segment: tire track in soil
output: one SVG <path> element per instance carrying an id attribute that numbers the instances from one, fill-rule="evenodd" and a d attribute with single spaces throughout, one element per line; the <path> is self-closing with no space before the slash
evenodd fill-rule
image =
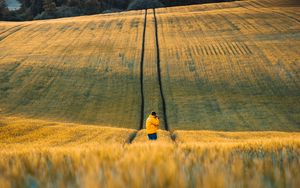
<path id="1" fill-rule="evenodd" d="M 157 68 L 158 80 L 160 93 L 162 102 L 163 114 L 164 119 L 165 123 L 165 130 L 168 131 L 169 131 L 169 128 L 167 119 L 166 108 L 166 104 L 164 95 L 163 90 L 161 78 L 161 74 L 160 57 L 160 52 L 158 36 L 158 27 L 156 13 L 155 9 L 153 9 L 154 22 L 155 26 L 155 40 L 156 46 L 157 64 Z"/>
<path id="2" fill-rule="evenodd" d="M 165 124 L 165 130 L 169 132 L 170 134 L 170 139 L 177 145 L 176 139 L 176 135 L 173 131 L 169 129 L 167 118 L 166 107 L 165 97 L 163 91 L 162 83 L 161 78 L 160 54 L 159 42 L 158 37 L 158 25 L 157 20 L 156 13 L 155 9 L 153 9 L 153 13 L 155 28 L 155 36 L 156 52 L 156 56 L 157 72 L 159 88 L 162 104 L 163 112 L 163 116 Z M 139 130 L 143 129 L 144 117 L 144 101 L 145 103 L 144 96 L 144 81 L 143 83 L 144 59 L 145 39 L 146 34 L 147 16 L 147 9 L 145 9 L 144 27 L 143 32 L 143 34 L 141 55 L 140 67 L 141 66 L 140 70 L 140 74 L 141 102 L 141 113 L 139 129 L 129 134 L 129 135 L 125 143 L 131 144 L 136 137 L 138 133 Z"/>
<path id="3" fill-rule="evenodd" d="M 140 123 L 138 129 L 129 134 L 129 135 L 124 144 L 126 143 L 130 145 L 135 138 L 136 137 L 139 130 L 143 129 L 144 115 L 144 81 L 143 83 L 144 77 L 143 72 L 144 62 L 145 44 L 146 29 L 147 21 L 147 9 L 145 9 L 144 18 L 143 34 L 142 39 L 141 57 L 140 64 L 140 83 L 141 101 L 140 119 Z"/>
<path id="4" fill-rule="evenodd" d="M 143 31 L 142 44 L 141 53 L 140 70 L 140 78 L 141 100 L 141 108 L 140 121 L 139 130 L 143 129 L 144 115 L 144 81 L 143 83 L 144 77 L 143 73 L 144 69 L 144 62 L 145 44 L 146 29 L 147 21 L 147 9 L 145 9 L 144 26 Z"/>
<path id="5" fill-rule="evenodd" d="M 158 34 L 158 23 L 156 15 L 156 11 L 157 10 L 153 9 L 154 22 L 155 26 L 155 37 L 157 61 L 157 71 L 159 84 L 159 88 L 162 102 L 163 114 L 165 125 L 165 130 L 169 132 L 170 134 L 170 138 L 177 147 L 177 143 L 176 140 L 177 136 L 172 129 L 171 131 L 170 128 L 168 124 L 166 109 L 166 105 L 165 98 L 163 91 L 163 89 L 161 77 L 161 73 L 160 58 L 160 52 Z"/>
<path id="6" fill-rule="evenodd" d="M 2 33 L 1 34 L 1 35 L 6 32 L 12 30 L 14 30 L 8 34 L 4 36 L 0 36 L 0 42 L 4 40 L 8 37 L 14 34 L 20 30 L 30 25 L 30 24 L 26 25 L 19 25 L 9 29 Z"/>
<path id="7" fill-rule="evenodd" d="M 17 26 L 13 26 L 7 29 L 6 29 L 0 33 L 0 35 L 5 34 L 3 33 L 9 32 L 9 31 L 19 27 L 23 25 L 15 25 Z"/>

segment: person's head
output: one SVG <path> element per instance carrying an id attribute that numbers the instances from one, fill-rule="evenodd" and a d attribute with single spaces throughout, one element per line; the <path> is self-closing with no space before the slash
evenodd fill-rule
<path id="1" fill-rule="evenodd" d="M 155 111 L 152 111 L 151 114 L 152 116 L 156 116 L 157 115 Z"/>

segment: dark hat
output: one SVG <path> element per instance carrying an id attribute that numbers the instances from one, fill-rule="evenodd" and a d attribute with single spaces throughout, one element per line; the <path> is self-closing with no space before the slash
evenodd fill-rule
<path id="1" fill-rule="evenodd" d="M 154 110 L 153 112 L 152 110 L 151 115 L 156 116 L 156 112 Z"/>

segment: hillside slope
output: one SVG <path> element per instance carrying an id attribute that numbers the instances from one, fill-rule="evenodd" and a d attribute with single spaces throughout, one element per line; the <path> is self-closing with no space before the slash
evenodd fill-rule
<path id="1" fill-rule="evenodd" d="M 184 129 L 235 130 L 275 130 L 300 131 L 300 90 L 299 83 L 300 25 L 299 2 L 292 0 L 288 1 L 280 0 L 245 0 L 233 2 L 156 9 L 147 11 L 134 11 L 112 14 L 80 17 L 52 20 L 14 23 L 10 22 L 0 22 L 0 113 L 4 116 L 23 116 L 31 118 L 44 119 L 120 127 L 137 128 L 151 110 L 158 111 L 161 117 L 163 129 L 166 119 L 170 129 Z"/>
<path id="2" fill-rule="evenodd" d="M 194 129 L 244 130 L 300 130 L 299 108 L 300 84 L 299 80 L 300 36 L 300 25 L 299 4 L 289 1 L 272 0 L 268 1 L 255 1 L 242 1 L 227 3 L 158 10 L 158 24 L 162 71 L 164 87 L 167 101 L 168 116 L 171 127 Z"/>
<path id="3" fill-rule="evenodd" d="M 139 121 L 139 106 L 134 104 L 139 104 L 139 80 L 138 73 L 140 68 L 138 62 L 140 54 L 143 20 L 143 14 L 141 10 L 130 14 L 119 14 L 108 16 L 96 16 L 48 21 L 26 22 L 19 24 L 1 23 L 2 28 L 9 27 L 1 36 L 0 46 L 1 50 L 0 77 L 1 82 L 0 97 L 2 111 L 9 114 L 24 114 L 31 117 L 46 118 L 76 122 L 82 122 L 105 125 L 131 127 L 135 128 Z M 122 115 L 126 114 L 127 118 Z"/>

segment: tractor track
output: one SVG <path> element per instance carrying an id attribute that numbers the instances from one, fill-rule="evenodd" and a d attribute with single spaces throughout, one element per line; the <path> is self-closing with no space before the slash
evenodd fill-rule
<path id="1" fill-rule="evenodd" d="M 3 33 L 9 32 L 9 31 L 19 27 L 22 25 L 17 25 L 12 27 L 11 27 L 1 32 L 0 35 L 5 34 Z"/>
<path id="2" fill-rule="evenodd" d="M 165 126 L 165 130 L 169 131 L 168 121 L 167 121 L 166 104 L 165 99 L 163 91 L 161 76 L 160 56 L 159 40 L 158 37 L 158 27 L 156 13 L 155 9 L 153 9 L 154 22 L 155 26 L 155 40 L 156 46 L 157 64 L 157 68 L 158 80 L 160 93 L 162 102 L 163 114 Z"/>
<path id="3" fill-rule="evenodd" d="M 8 29 L 0 34 L 1 35 L 5 33 L 6 32 L 13 30 L 13 31 L 4 36 L 0 36 L 0 42 L 12 35 L 19 31 L 20 30 L 30 25 L 30 24 L 26 25 L 18 25 Z"/>
<path id="4" fill-rule="evenodd" d="M 144 22 L 141 53 L 140 66 L 140 82 L 141 102 L 140 119 L 140 123 L 138 129 L 129 134 L 129 135 L 125 143 L 130 144 L 131 144 L 136 137 L 138 133 L 138 131 L 143 129 L 145 108 L 144 87 L 144 66 L 145 44 L 146 33 L 147 21 L 147 9 L 145 9 Z M 170 133 L 170 138 L 176 145 L 176 134 L 172 132 L 169 128 L 167 119 L 166 106 L 165 98 L 163 90 L 161 75 L 160 54 L 159 42 L 158 35 L 158 24 L 155 9 L 153 9 L 153 13 L 155 30 L 155 37 L 156 55 L 156 59 L 157 73 L 159 88 L 160 96 L 162 104 L 163 115 L 164 121 L 164 129 Z"/>
<path id="5" fill-rule="evenodd" d="M 143 30 L 142 39 L 141 57 L 140 62 L 140 90 L 141 96 L 140 115 L 140 120 L 138 129 L 129 134 L 128 137 L 123 145 L 124 147 L 124 144 L 131 144 L 137 135 L 138 131 L 143 129 L 144 117 L 144 108 L 145 104 L 144 95 L 144 72 L 143 74 L 144 68 L 144 63 L 145 45 L 146 32 L 147 18 L 147 9 L 145 9 L 144 18 Z"/>
<path id="6" fill-rule="evenodd" d="M 140 78 L 141 100 L 141 108 L 140 121 L 139 130 L 143 129 L 144 115 L 144 82 L 144 77 L 143 73 L 144 69 L 144 62 L 145 44 L 146 29 L 147 21 L 147 9 L 145 9 L 144 25 L 143 32 L 142 45 L 141 52 L 140 69 Z M 134 139 L 133 137 L 132 141 Z"/>

